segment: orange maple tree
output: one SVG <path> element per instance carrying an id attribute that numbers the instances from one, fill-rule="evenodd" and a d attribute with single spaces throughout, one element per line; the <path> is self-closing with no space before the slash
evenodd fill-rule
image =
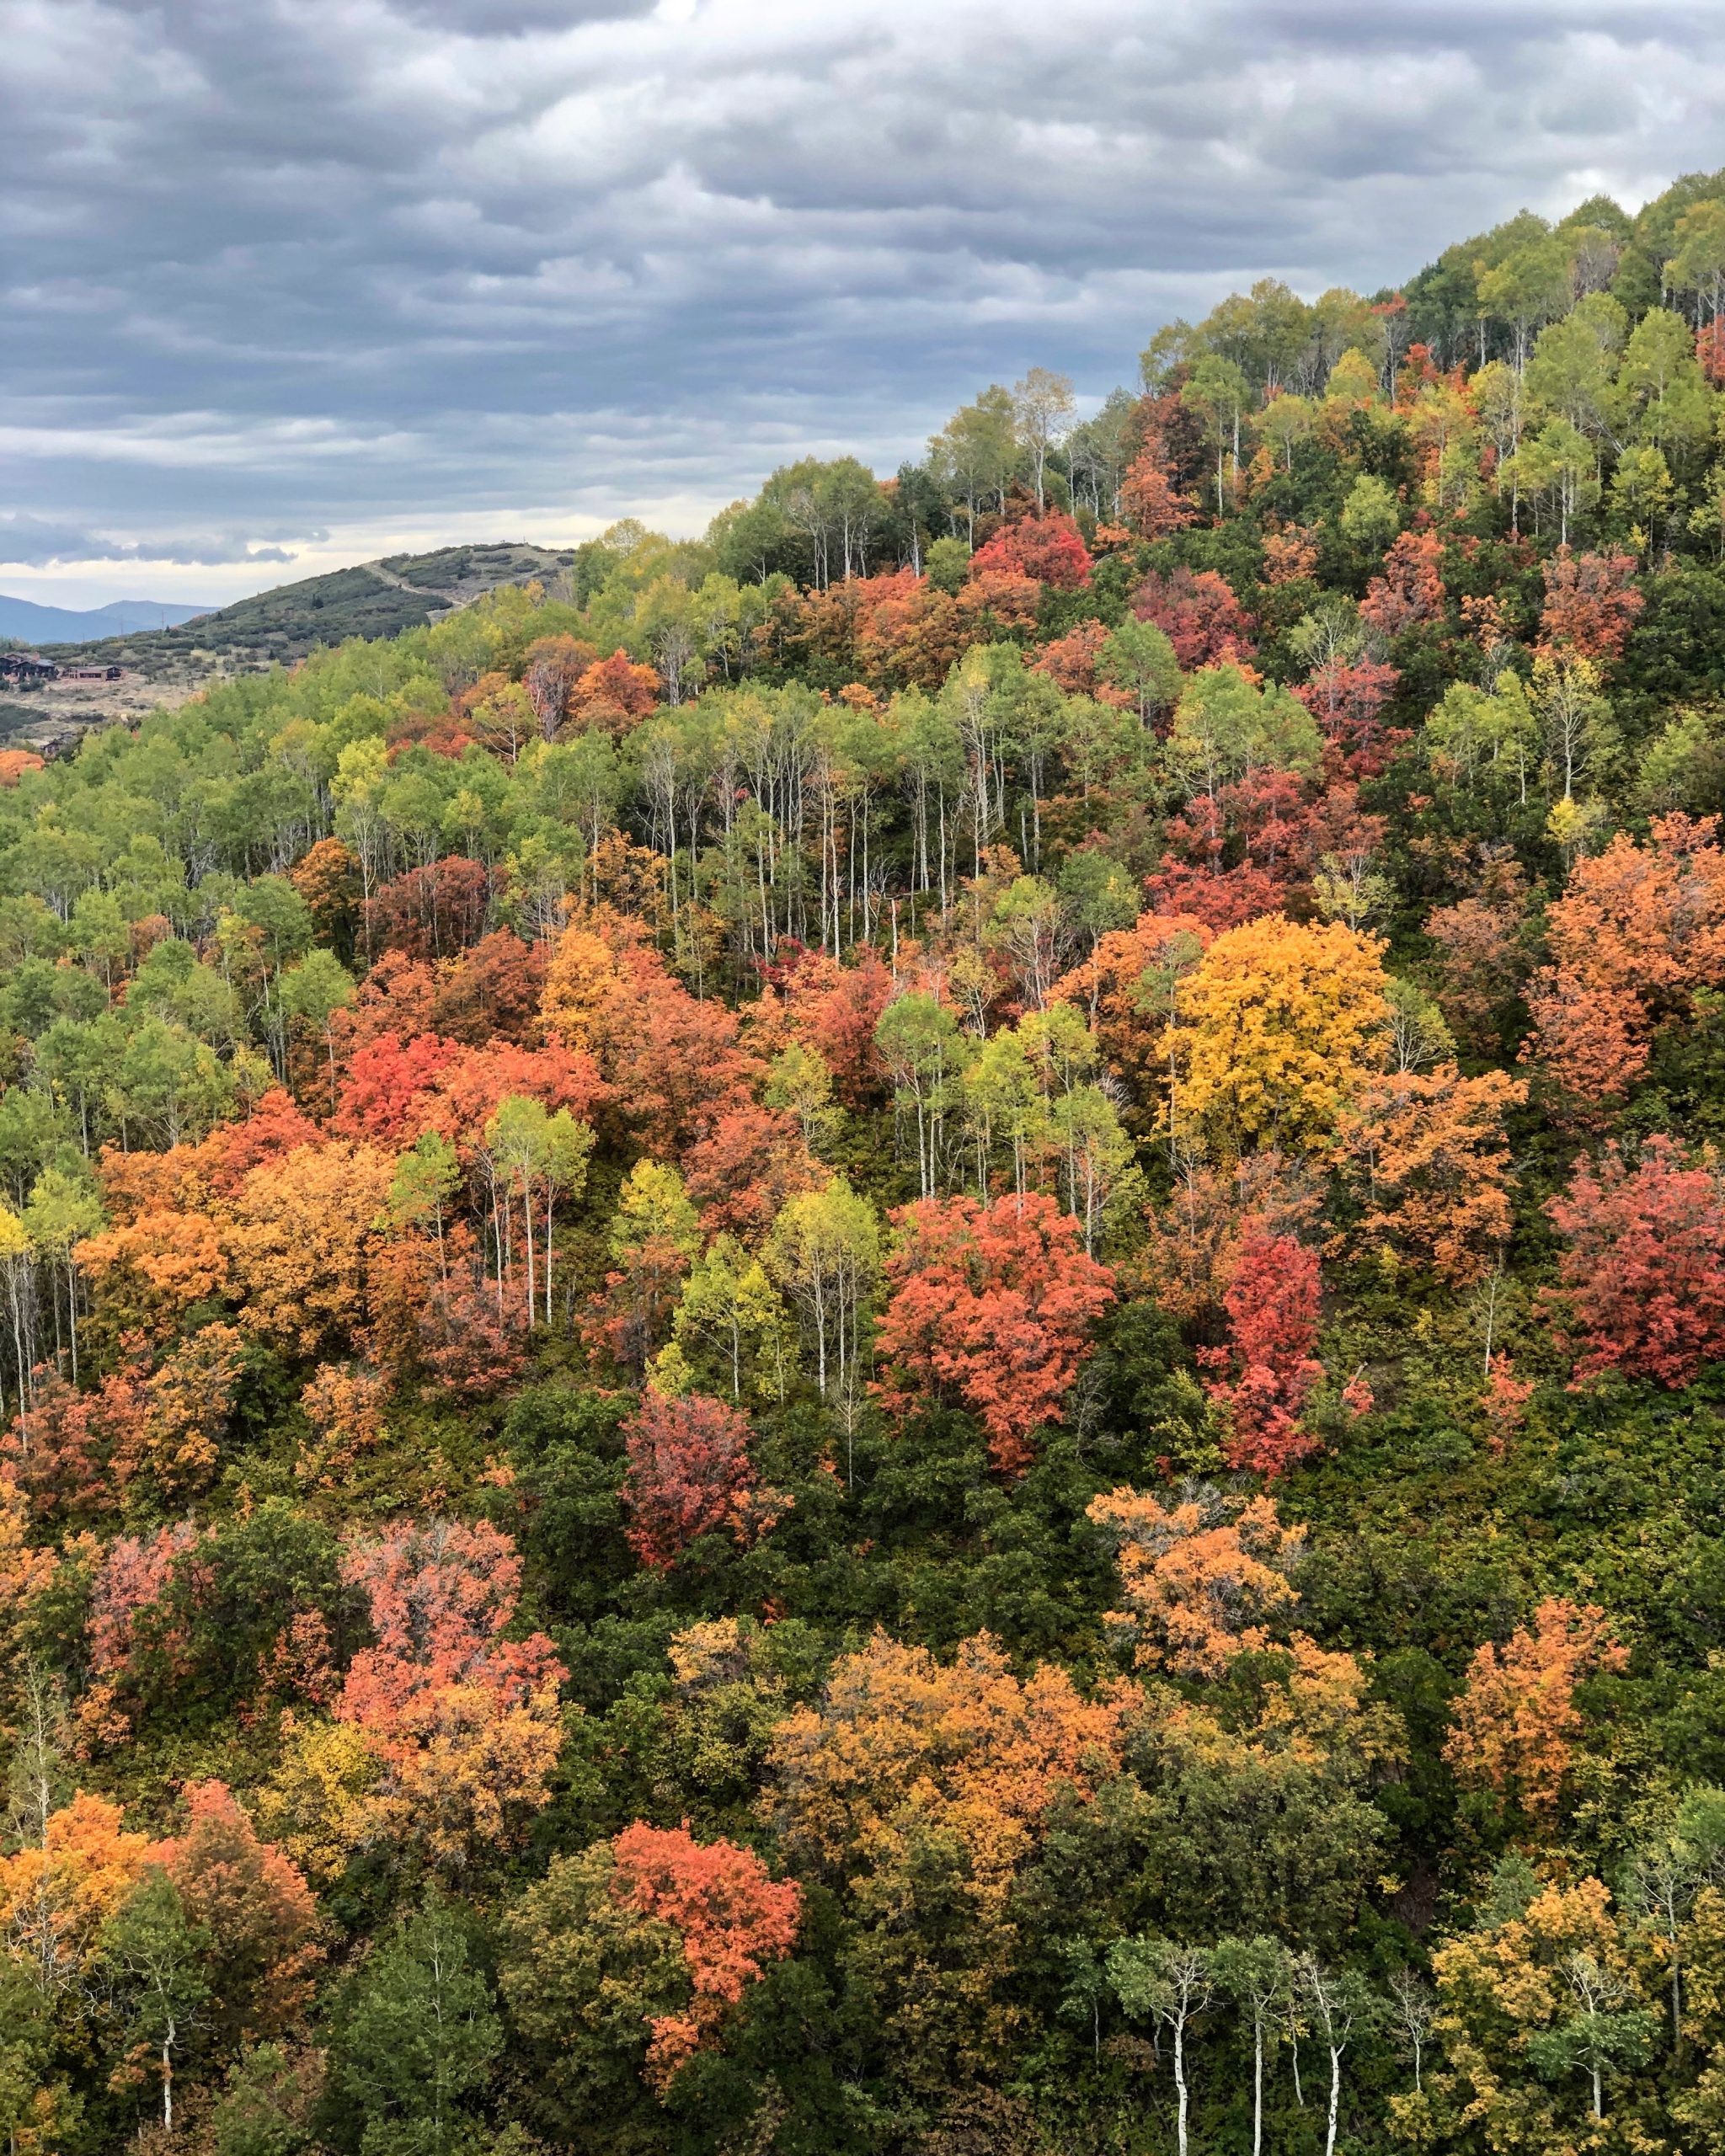
<path id="1" fill-rule="evenodd" d="M 670 1927 L 680 1942 L 692 1993 L 687 2009 L 651 2020 L 647 2074 L 661 2093 L 696 2052 L 711 2044 L 750 1986 L 760 1982 L 769 1965 L 788 1956 L 796 1940 L 802 1907 L 802 1890 L 794 1881 L 774 1882 L 756 1854 L 723 1838 L 705 1845 L 695 1842 L 686 1826 L 665 1831 L 638 1821 L 611 1839 L 616 1897 L 645 1919 Z"/>
<path id="2" fill-rule="evenodd" d="M 1518 1628 L 1501 1647 L 1488 1641 L 1477 1649 L 1444 1751 L 1462 1784 L 1516 1801 L 1531 1816 L 1550 1819 L 1556 1813 L 1582 1719 L 1573 1696 L 1578 1679 L 1592 1670 L 1621 1670 L 1627 1661 L 1626 1651 L 1611 1641 L 1604 1610 L 1551 1597 L 1537 1605 L 1531 1629 Z"/>
<path id="3" fill-rule="evenodd" d="M 1644 1073 L 1655 1037 L 1664 1026 L 1690 1021 L 1695 991 L 1725 985 L 1725 856 L 1717 841 L 1717 819 L 1672 815 L 1653 820 L 1645 845 L 1620 831 L 1600 854 L 1577 858 L 1562 896 L 1551 906 L 1546 921 L 1549 963 L 1535 976 L 1528 1000 L 1535 1029 L 1523 1054 L 1539 1061 L 1561 1088 L 1575 1120 L 1599 1122 Z"/>
<path id="4" fill-rule="evenodd" d="M 1482 1278 L 1510 1235 L 1512 1179 L 1503 1118 L 1527 1099 L 1527 1082 L 1494 1070 L 1465 1078 L 1453 1062 L 1427 1072 L 1402 1071 L 1375 1078 L 1344 1111 L 1337 1134 L 1345 1172 L 1359 1193 L 1363 1209 L 1356 1234 L 1366 1250 L 1396 1255 L 1460 1286 Z"/>
<path id="5" fill-rule="evenodd" d="M 1106 1622 L 1132 1648 L 1135 1667 L 1168 1669 L 1176 1675 L 1207 1679 L 1220 1678 L 1236 1655 L 1262 1648 L 1272 1637 L 1271 1626 L 1299 1601 L 1288 1577 L 1304 1551 L 1306 1529 L 1284 1526 L 1269 1497 L 1230 1501 L 1211 1489 L 1183 1492 L 1167 1505 L 1153 1494 L 1123 1486 L 1092 1500 L 1086 1513 L 1116 1549 L 1126 1609 L 1107 1614 Z"/>

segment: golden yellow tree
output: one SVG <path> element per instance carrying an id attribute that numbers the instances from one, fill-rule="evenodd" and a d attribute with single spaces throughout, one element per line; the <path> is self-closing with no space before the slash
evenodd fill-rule
<path id="1" fill-rule="evenodd" d="M 1270 1145 L 1291 1154 L 1320 1149 L 1330 1141 L 1340 1115 L 1384 1063 L 1389 1008 L 1380 946 L 1375 939 L 1338 922 L 1313 926 L 1269 915 L 1220 934 L 1177 991 L 1172 1036 L 1174 1081 L 1170 1117 L 1177 1139 L 1222 1162 Z"/>

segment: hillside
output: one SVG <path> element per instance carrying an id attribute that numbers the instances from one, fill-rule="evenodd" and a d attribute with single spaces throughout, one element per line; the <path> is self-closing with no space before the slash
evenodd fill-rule
<path id="1" fill-rule="evenodd" d="M 1725 175 L 1469 237 L 1396 292 L 1301 297 L 1270 282 L 1151 339 L 1136 380 L 1080 424 L 1056 376 L 985 390 L 890 478 L 849 457 L 787 466 L 689 542 L 624 522 L 542 574 L 403 627 L 506 562 L 463 549 L 257 600 L 233 677 L 47 765 L 0 755 L 0 2128 L 52 2156 L 1710 2156 L 1725 2126 Z M 267 643 L 377 607 L 393 631 L 248 671 Z"/>
<path id="2" fill-rule="evenodd" d="M 396 556 L 277 587 L 172 627 L 115 636 L 89 636 L 55 655 L 67 660 L 116 661 L 153 680 L 198 679 L 296 661 L 318 647 L 351 637 L 389 638 L 462 606 L 501 584 L 553 579 L 573 562 L 573 554 L 518 544 L 450 547 L 422 555 Z"/>

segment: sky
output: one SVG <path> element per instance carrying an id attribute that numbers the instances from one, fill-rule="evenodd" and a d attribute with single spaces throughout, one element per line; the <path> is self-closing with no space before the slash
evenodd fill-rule
<path id="1" fill-rule="evenodd" d="M 1087 404 L 1126 381 L 1155 328 L 1268 275 L 1311 296 L 1336 283 L 1372 291 L 1524 206 L 1554 215 L 1603 188 L 1632 209 L 1679 174 L 1725 160 L 1725 8 L 1632 0 L 0 0 L 0 590 L 70 606 L 130 595 L 217 602 L 346 563 L 470 538 L 576 542 L 626 514 L 684 534 L 795 456 L 854 452 L 885 474 L 981 387 L 1042 364 L 1070 374 Z"/>

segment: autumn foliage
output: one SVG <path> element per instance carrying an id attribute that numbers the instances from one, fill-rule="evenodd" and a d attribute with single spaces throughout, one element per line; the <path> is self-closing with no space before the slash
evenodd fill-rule
<path id="1" fill-rule="evenodd" d="M 1445 1753 L 1463 1785 L 1484 1790 L 1538 1817 L 1550 1818 L 1557 1810 L 1583 1721 L 1573 1698 L 1577 1682 L 1590 1671 L 1620 1669 L 1626 1660 L 1626 1651 L 1612 1641 L 1604 1610 L 1552 1598 L 1539 1604 L 1530 1629 L 1518 1629 L 1501 1647 L 1488 1641 L 1474 1653 Z"/>
<path id="2" fill-rule="evenodd" d="M 767 1529 L 787 1500 L 781 1493 L 759 1488 L 749 1451 L 750 1431 L 746 1419 L 729 1403 L 691 1393 L 669 1399 L 649 1386 L 638 1410 L 623 1425 L 628 1464 L 622 1496 L 630 1515 L 629 1542 L 644 1563 L 660 1572 L 670 1569 L 696 1540 L 721 1532 L 742 1546 Z"/>
<path id="3" fill-rule="evenodd" d="M 1317 1254 L 1290 1235 L 1271 1232 L 1259 1221 L 1246 1223 L 1224 1299 L 1230 1340 L 1225 1348 L 1199 1350 L 1199 1361 L 1218 1374 L 1206 1388 L 1227 1422 L 1230 1433 L 1225 1452 L 1231 1466 L 1249 1468 L 1273 1479 L 1314 1449 L 1318 1440 L 1300 1419 L 1323 1370 L 1315 1356 L 1320 1313 L 1320 1271 Z"/>
<path id="4" fill-rule="evenodd" d="M 1548 1201 L 1546 1210 L 1567 1246 L 1560 1260 L 1560 1292 L 1555 1299 L 1578 1353 L 1575 1373 L 1579 1381 L 1613 1370 L 1673 1388 L 1690 1383 L 1703 1363 L 1725 1355 L 1725 1177 L 1710 1154 L 1686 1161 L 1667 1135 L 1648 1138 L 1632 1166 L 1611 1144 L 1596 1162 L 1581 1159 L 1564 1193 Z"/>
<path id="5" fill-rule="evenodd" d="M 885 1371 L 878 1390 L 889 1412 L 902 1418 L 924 1397 L 948 1396 L 964 1402 L 984 1425 L 994 1464 L 1002 1473 L 1021 1473 L 1031 1460 L 1030 1436 L 1040 1425 L 1063 1420 L 1065 1398 L 1079 1372 L 1095 1324 L 1114 1301 L 1114 1275 L 1081 1248 L 1077 1224 L 1045 1196 L 1034 1193 L 983 1203 L 967 1198 L 919 1202 L 896 1216 L 900 1240 L 885 1270 L 891 1296 L 881 1321 L 877 1348 Z"/>
<path id="6" fill-rule="evenodd" d="M 683 1828 L 660 1831 L 638 1821 L 612 1840 L 617 1897 L 644 1919 L 670 1927 L 679 1943 L 687 1973 L 691 1999 L 686 2011 L 655 2017 L 651 2024 L 646 2070 L 661 2090 L 697 2050 L 710 2043 L 750 1985 L 758 1983 L 771 1964 L 785 1957 L 796 1940 L 802 1896 L 795 1882 L 774 1883 L 755 1854 L 722 1839 L 702 1847 Z"/>
<path id="7" fill-rule="evenodd" d="M 1086 1514 L 1116 1549 L 1126 1608 L 1107 1617 L 1114 1633 L 1130 1646 L 1136 1668 L 1165 1668 L 1178 1676 L 1211 1679 L 1222 1676 L 1234 1657 L 1263 1646 L 1272 1636 L 1272 1625 L 1298 1602 L 1289 1577 L 1304 1550 L 1305 1529 L 1284 1526 L 1269 1497 L 1230 1504 L 1209 1490 L 1181 1492 L 1167 1505 L 1154 1495 L 1122 1487 L 1092 1501 Z"/>

